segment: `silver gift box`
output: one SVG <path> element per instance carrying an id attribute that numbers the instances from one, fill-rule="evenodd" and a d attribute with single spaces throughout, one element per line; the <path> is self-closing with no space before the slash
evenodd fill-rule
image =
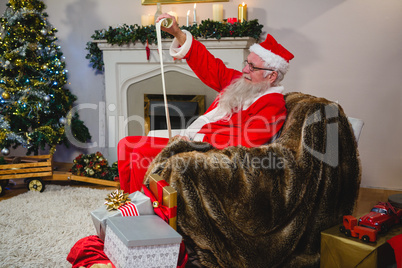
<path id="1" fill-rule="evenodd" d="M 105 205 L 91 212 L 91 216 L 98 236 L 103 240 L 105 239 L 106 225 L 106 220 L 109 218 L 118 217 L 122 217 L 121 212 L 117 210 L 108 211 L 106 205 Z M 138 209 L 139 215 L 155 215 L 150 198 L 138 191 L 137 191 L 130 194 L 129 197 L 132 203 L 134 203 Z"/>
<path id="2" fill-rule="evenodd" d="M 178 260 L 182 238 L 176 231 L 158 216 L 154 215 L 147 215 L 145 216 L 131 217 L 111 218 L 107 220 L 107 226 L 104 247 L 104 251 L 107 256 L 117 268 L 129 268 L 133 267 L 140 268 L 176 268 Z"/>

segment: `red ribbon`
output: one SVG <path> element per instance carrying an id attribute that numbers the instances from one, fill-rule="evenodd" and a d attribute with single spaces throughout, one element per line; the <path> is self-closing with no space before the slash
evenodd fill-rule
<path id="1" fill-rule="evenodd" d="M 118 208 L 118 209 L 121 213 L 123 217 L 130 216 L 139 216 L 139 213 L 137 207 L 134 203 L 130 202 Z"/>
<path id="2" fill-rule="evenodd" d="M 161 186 L 159 185 L 164 185 L 163 183 L 159 184 L 158 182 L 158 195 L 160 200 L 157 199 L 148 188 L 143 185 L 142 186 L 145 195 L 149 197 L 150 198 L 152 203 L 156 201 L 158 201 L 159 205 L 158 207 L 154 207 L 154 212 L 166 222 L 169 223 L 169 219 L 174 217 L 177 216 L 177 206 L 173 207 L 174 208 L 169 208 L 162 203 L 162 193 L 161 195 L 159 189 Z M 163 194 L 163 190 L 162 188 L 162 192 Z"/>

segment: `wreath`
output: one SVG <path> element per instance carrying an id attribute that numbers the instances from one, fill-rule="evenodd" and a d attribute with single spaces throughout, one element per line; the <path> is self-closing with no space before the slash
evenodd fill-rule
<path id="1" fill-rule="evenodd" d="M 114 180 L 118 175 L 117 162 L 114 162 L 110 167 L 108 162 L 100 152 L 97 152 L 92 154 L 81 154 L 76 157 L 73 161 L 73 165 L 70 171 L 75 175 L 96 178 L 108 180 Z"/>

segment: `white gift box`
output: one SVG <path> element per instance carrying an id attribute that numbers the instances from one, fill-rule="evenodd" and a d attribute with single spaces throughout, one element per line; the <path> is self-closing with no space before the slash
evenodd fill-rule
<path id="1" fill-rule="evenodd" d="M 106 221 L 107 218 L 122 217 L 121 211 L 117 210 L 108 211 L 106 205 L 105 205 L 91 212 L 91 216 L 98 236 L 103 240 L 105 239 Z M 130 194 L 129 197 L 132 203 L 136 205 L 139 215 L 155 215 L 150 198 L 138 191 L 137 191 Z"/>
<path id="2" fill-rule="evenodd" d="M 176 231 L 158 216 L 154 215 L 130 217 L 111 218 L 107 220 L 106 236 L 104 246 L 104 252 L 111 261 L 117 268 L 142 267 L 169 267 L 176 268 L 180 249 L 180 244 L 183 238 Z"/>

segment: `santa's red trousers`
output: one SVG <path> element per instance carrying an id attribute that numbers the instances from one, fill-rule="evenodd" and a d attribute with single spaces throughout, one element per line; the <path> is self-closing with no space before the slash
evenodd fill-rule
<path id="1" fill-rule="evenodd" d="M 130 193 L 141 190 L 145 174 L 151 162 L 156 156 L 168 143 L 169 139 L 165 138 L 144 136 L 131 136 L 123 138 L 119 141 L 117 150 L 118 156 L 118 165 L 120 188 L 125 192 Z"/>

